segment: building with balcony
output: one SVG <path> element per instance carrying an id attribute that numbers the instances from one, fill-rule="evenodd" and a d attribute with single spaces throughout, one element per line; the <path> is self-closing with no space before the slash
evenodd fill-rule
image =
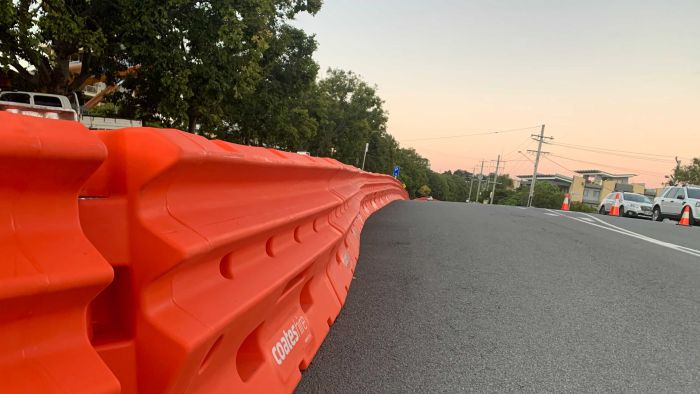
<path id="1" fill-rule="evenodd" d="M 537 177 L 536 182 L 546 182 L 558 187 L 564 193 L 568 192 L 572 182 L 572 178 L 559 174 L 538 174 Z M 521 186 L 529 186 L 532 181 L 532 175 L 518 175 L 517 178 L 519 178 Z"/>

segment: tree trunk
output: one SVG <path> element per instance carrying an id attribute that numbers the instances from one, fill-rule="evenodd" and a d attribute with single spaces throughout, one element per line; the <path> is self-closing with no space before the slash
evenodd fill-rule
<path id="1" fill-rule="evenodd" d="M 187 131 L 191 133 L 196 134 L 196 118 L 194 115 L 190 114 L 190 115 L 188 118 L 188 126 Z"/>

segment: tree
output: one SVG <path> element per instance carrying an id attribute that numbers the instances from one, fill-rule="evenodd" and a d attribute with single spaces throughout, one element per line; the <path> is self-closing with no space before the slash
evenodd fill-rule
<path id="1" fill-rule="evenodd" d="M 536 183 L 533 197 L 532 206 L 542 208 L 559 209 L 563 201 L 564 195 L 558 187 L 549 183 L 540 181 Z M 497 204 L 519 206 L 526 206 L 530 190 L 529 186 L 522 186 L 511 192 L 506 194 L 504 198 L 500 199 Z"/>
<path id="2" fill-rule="evenodd" d="M 429 161 L 421 156 L 412 148 L 399 148 L 396 152 L 396 156 L 395 160 L 397 165 L 401 166 L 401 171 L 399 176 L 399 180 L 406 184 L 406 188 L 411 198 L 415 198 L 418 194 L 418 191 L 420 187 L 428 184 L 428 175 L 430 171 L 429 166 Z"/>
<path id="3" fill-rule="evenodd" d="M 679 162 L 671 175 L 667 177 L 669 185 L 675 185 L 683 183 L 686 183 L 698 185 L 700 184 L 700 158 L 694 158 L 690 164 L 683 166 Z"/>
<path id="4" fill-rule="evenodd" d="M 445 178 L 447 182 L 449 193 L 448 197 L 448 201 L 454 201 L 465 202 L 467 198 L 468 190 L 466 177 L 463 175 L 458 175 L 458 171 L 462 170 L 458 170 L 454 173 L 447 171 L 441 175 Z"/>
<path id="5" fill-rule="evenodd" d="M 355 74 L 348 71 L 329 69 L 326 78 L 319 81 L 317 94 L 321 97 L 316 102 L 317 106 L 314 111 L 318 124 L 317 138 L 310 144 L 309 149 L 312 153 L 321 156 L 331 155 L 339 161 L 360 167 L 365 145 L 370 139 L 372 133 L 386 133 L 387 115 L 383 108 L 383 100 L 376 94 L 376 87 L 372 87 Z"/>
<path id="6" fill-rule="evenodd" d="M 508 174 L 502 174 L 497 177 L 493 203 L 496 204 L 502 204 L 502 201 L 508 198 L 514 194 L 513 187 L 513 181 Z M 486 200 L 490 200 L 491 193 L 493 185 L 491 182 L 490 187 L 488 183 L 485 190 L 483 190 L 480 197 L 480 201 Z M 493 174 L 490 174 L 488 179 L 492 182 L 493 178 Z"/>
<path id="7" fill-rule="evenodd" d="M 543 208 L 557 209 L 560 208 L 564 195 L 558 187 L 546 182 L 536 182 L 533 198 L 532 205 L 536 207 Z"/>
<path id="8" fill-rule="evenodd" d="M 146 121 L 156 121 L 167 126 L 183 128 L 191 132 L 227 130 L 235 127 L 240 117 L 226 115 L 226 105 L 254 92 L 261 82 L 286 78 L 286 88 L 295 89 L 297 81 L 306 85 L 316 77 L 316 66 L 310 58 L 316 44 L 300 30 L 289 27 L 285 22 L 300 12 L 316 13 L 320 8 L 322 0 L 216 0 L 194 1 L 160 0 L 0 0 L 0 66 L 12 81 L 13 88 L 65 94 L 78 90 L 89 77 L 106 78 L 109 84 L 121 78 L 122 86 L 134 93 L 116 98 L 120 112 L 130 114 Z M 292 106 L 289 111 L 280 115 L 290 127 L 302 128 L 302 138 L 309 135 L 308 129 L 315 127 L 305 114 Z M 117 73 L 132 66 L 138 67 L 138 72 L 131 75 L 118 77 Z M 80 61 L 80 73 L 70 72 L 70 62 Z M 286 92 L 279 88 L 275 93 L 279 98 Z M 304 69 L 301 73 L 293 71 L 291 65 Z M 287 67 L 281 73 L 274 66 Z M 287 107 L 277 105 L 269 110 Z"/>
<path id="9" fill-rule="evenodd" d="M 270 47 L 265 51 L 261 64 L 262 78 L 252 91 L 237 98 L 225 102 L 224 122 L 217 132 L 218 137 L 240 143 L 271 146 L 294 151 L 308 150 L 308 142 L 316 136 L 318 121 L 313 115 L 310 108 L 314 106 L 315 85 L 319 67 L 311 57 L 318 46 L 313 37 L 309 37 L 301 30 L 284 24 L 270 41 Z M 227 125 L 236 125 L 235 129 Z"/>
<path id="10" fill-rule="evenodd" d="M 122 11 L 131 16 L 135 21 L 123 30 L 122 40 L 132 63 L 141 65 L 137 77 L 125 81 L 124 86 L 138 93 L 130 101 L 127 97 L 123 105 L 130 106 L 137 115 L 146 120 L 155 120 L 169 126 L 184 128 L 191 132 L 207 132 L 215 134 L 221 130 L 229 131 L 238 127 L 230 118 L 239 119 L 225 112 L 232 107 L 228 103 L 254 92 L 258 84 L 267 77 L 264 63 L 265 55 L 275 41 L 288 39 L 288 31 L 283 31 L 284 21 L 301 12 L 317 13 L 321 0 L 244 0 L 233 2 L 226 0 L 187 2 L 172 0 L 154 0 L 126 1 Z"/>
<path id="11" fill-rule="evenodd" d="M 89 76 L 126 67 L 121 53 L 119 29 L 125 23 L 118 2 L 107 0 L 90 1 L 86 0 L 0 0 L 0 68 L 8 74 L 14 88 L 18 89 L 63 94 L 67 94 L 78 89 Z M 71 73 L 70 68 L 71 61 L 80 61 L 82 65 L 79 73 Z"/>
<path id="12" fill-rule="evenodd" d="M 427 185 L 422 185 L 418 190 L 417 194 L 421 197 L 427 197 L 432 195 L 432 193 L 431 188 Z"/>
<path id="13" fill-rule="evenodd" d="M 432 191 L 432 196 L 439 200 L 445 201 L 449 201 L 451 196 L 450 195 L 449 186 L 444 176 L 440 174 L 430 171 L 428 178 L 429 178 L 429 186 Z"/>

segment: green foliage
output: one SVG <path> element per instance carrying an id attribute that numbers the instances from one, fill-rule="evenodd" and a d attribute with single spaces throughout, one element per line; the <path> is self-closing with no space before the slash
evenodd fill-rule
<path id="1" fill-rule="evenodd" d="M 526 206 L 528 198 L 529 192 L 529 187 L 522 186 L 517 189 L 509 192 L 503 199 L 499 200 L 498 204 L 516 206 Z"/>
<path id="2" fill-rule="evenodd" d="M 423 185 L 418 189 L 417 194 L 420 197 L 427 197 L 432 195 L 432 193 L 431 188 L 427 185 Z"/>
<path id="3" fill-rule="evenodd" d="M 413 148 L 400 148 L 395 151 L 395 163 L 401 167 L 401 170 L 398 179 L 405 184 L 410 197 L 415 199 L 419 187 L 428 183 L 428 175 L 430 171 L 428 160 L 419 155 Z"/>
<path id="4" fill-rule="evenodd" d="M 316 41 L 299 29 L 284 24 L 270 41 L 270 47 L 265 51 L 261 63 L 263 78 L 252 91 L 226 102 L 224 122 L 216 128 L 218 136 L 238 143 L 272 146 L 293 151 L 308 150 L 308 144 L 316 135 L 320 121 L 310 112 L 319 104 L 314 102 L 316 77 L 318 72 L 318 66 L 311 57 L 317 46 Z M 227 126 L 232 124 L 236 125 L 235 131 Z"/>
<path id="5" fill-rule="evenodd" d="M 572 202 L 570 205 L 570 210 L 572 211 L 588 213 L 595 213 L 597 212 L 595 208 L 589 206 L 581 202 Z"/>
<path id="6" fill-rule="evenodd" d="M 498 176 L 495 190 L 493 203 L 497 204 L 506 205 L 502 202 L 507 199 L 514 193 L 513 188 L 513 181 L 508 174 Z M 482 180 L 482 190 L 477 201 L 482 202 L 485 200 L 490 200 L 490 197 L 493 186 L 493 178 L 494 174 L 490 174 Z M 476 191 L 472 192 L 476 194 Z"/>
<path id="7" fill-rule="evenodd" d="M 559 188 L 549 183 L 540 181 L 535 183 L 535 189 L 533 199 L 532 206 L 542 208 L 559 209 L 564 199 L 564 195 Z M 503 198 L 494 203 L 505 205 L 518 206 L 526 206 L 527 204 L 529 192 L 529 186 L 521 186 L 518 189 L 506 192 Z"/>
<path id="8" fill-rule="evenodd" d="M 669 181 L 668 180 L 669 185 L 675 185 L 685 183 L 697 185 L 700 185 L 700 158 L 694 158 L 690 164 L 683 166 L 677 165 L 672 174 L 668 177 Z"/>
<path id="9" fill-rule="evenodd" d="M 117 39 L 116 32 L 120 24 L 119 18 L 114 15 L 117 6 L 109 0 L 86 1 L 48 0 L 44 1 L 32 0 L 0 0 L 0 68 L 8 73 L 13 85 L 17 89 L 66 94 L 78 88 L 88 77 L 104 68 L 117 68 L 117 47 L 113 41 Z M 84 66 L 79 75 L 69 75 L 69 65 L 71 60 L 80 60 Z"/>
<path id="10" fill-rule="evenodd" d="M 318 125 L 317 137 L 309 145 L 309 151 L 320 156 L 326 156 L 333 153 L 333 157 L 342 162 L 357 166 L 361 165 L 366 143 L 373 140 L 378 143 L 378 139 L 386 140 L 381 144 L 371 145 L 372 155 L 368 153 L 367 170 L 387 173 L 390 169 L 382 166 L 377 160 L 384 154 L 389 154 L 386 150 L 397 150 L 398 145 L 393 144 L 386 133 L 387 115 L 383 108 L 383 100 L 376 94 L 376 87 L 371 86 L 362 80 L 354 73 L 342 70 L 328 69 L 327 77 L 318 83 L 316 106 L 314 113 L 317 117 Z M 377 148 L 382 149 L 386 152 L 378 152 Z"/>
<path id="11" fill-rule="evenodd" d="M 116 117 L 118 110 L 117 106 L 113 103 L 104 103 L 95 107 L 89 111 L 88 115 L 92 116 L 103 117 Z"/>
<path id="12" fill-rule="evenodd" d="M 0 0 L 0 67 L 9 75 L 14 88 L 65 94 L 75 91 L 91 76 L 106 76 L 108 83 L 115 81 L 117 73 L 138 64 L 137 74 L 123 81 L 123 86 L 138 94 L 118 97 L 120 110 L 146 121 L 156 121 L 163 125 L 182 128 L 192 132 L 207 130 L 216 135 L 239 128 L 240 119 L 261 119 L 250 114 L 254 99 L 264 108 L 275 109 L 276 119 L 255 123 L 259 128 L 284 123 L 285 129 L 277 127 L 276 131 L 304 138 L 310 136 L 315 126 L 303 109 L 283 105 L 281 97 L 294 100 L 299 97 L 283 95 L 291 90 L 301 96 L 308 91 L 298 87 L 315 81 L 317 67 L 311 57 L 316 43 L 301 31 L 287 25 L 286 21 L 301 12 L 317 13 L 321 5 L 321 0 L 241 0 L 234 2 L 225 0 L 191 1 L 161 0 Z M 79 60 L 82 65 L 80 75 L 72 75 L 69 71 L 70 60 Z M 234 103 L 246 96 L 248 105 L 240 111 Z M 264 95 L 271 89 L 276 90 L 270 95 Z"/>
<path id="13" fill-rule="evenodd" d="M 536 207 L 542 208 L 559 209 L 564 199 L 564 195 L 558 187 L 546 182 L 536 182 L 532 205 Z"/>

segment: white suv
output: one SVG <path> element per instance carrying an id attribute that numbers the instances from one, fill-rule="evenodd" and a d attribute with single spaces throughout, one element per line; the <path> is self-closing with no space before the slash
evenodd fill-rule
<path id="1" fill-rule="evenodd" d="M 700 186 L 685 185 L 667 188 L 660 197 L 655 198 L 652 217 L 654 221 L 660 221 L 667 218 L 679 219 L 682 215 L 683 211 L 686 206 L 690 207 L 690 224 L 693 225 L 696 219 L 700 219 Z"/>
<path id="2" fill-rule="evenodd" d="M 619 195 L 619 216 L 623 217 L 627 216 L 634 217 L 643 217 L 650 218 L 652 215 L 652 201 L 647 197 L 640 194 L 628 192 L 612 192 L 605 197 L 599 206 L 598 212 L 601 214 L 609 214 L 615 202 L 615 198 Z"/>

